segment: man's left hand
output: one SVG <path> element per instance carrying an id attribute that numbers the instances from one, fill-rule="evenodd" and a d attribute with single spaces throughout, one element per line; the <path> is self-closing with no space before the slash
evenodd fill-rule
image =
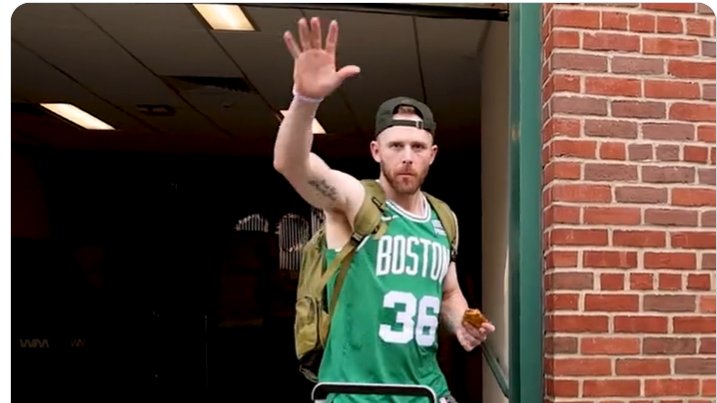
<path id="1" fill-rule="evenodd" d="M 485 322 L 478 328 L 475 327 L 468 323 L 462 323 L 460 327 L 457 328 L 456 335 L 458 340 L 462 347 L 467 351 L 471 351 L 484 342 L 489 334 L 495 331 L 495 326 L 489 322 Z"/>

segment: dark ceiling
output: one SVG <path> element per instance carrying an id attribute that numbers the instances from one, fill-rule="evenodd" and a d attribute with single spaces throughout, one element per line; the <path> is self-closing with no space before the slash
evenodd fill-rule
<path id="1" fill-rule="evenodd" d="M 287 107 L 291 99 L 292 61 L 283 43 L 282 32 L 294 28 L 300 17 L 320 16 L 325 22 L 336 18 L 340 25 L 338 65 L 357 64 L 363 70 L 323 103 L 317 117 L 329 134 L 316 137 L 317 147 L 329 147 L 338 155 L 365 155 L 372 130 L 374 110 L 383 99 L 403 94 L 425 100 L 433 108 L 438 124 L 439 141 L 447 148 L 478 144 L 481 52 L 484 35 L 491 21 L 468 18 L 445 18 L 377 12 L 320 9 L 254 4 L 241 6 L 258 27 L 258 32 L 212 31 L 190 4 L 23 4 L 12 15 L 12 141 L 16 144 L 30 144 L 68 149 L 127 150 L 267 155 L 270 151 L 279 122 L 279 111 Z M 41 102 L 65 102 L 75 104 L 118 129 L 114 131 L 90 131 L 74 126 L 36 106 Z"/>

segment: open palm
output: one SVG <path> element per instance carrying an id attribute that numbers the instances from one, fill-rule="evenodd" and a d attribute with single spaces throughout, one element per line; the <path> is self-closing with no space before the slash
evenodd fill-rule
<path id="1" fill-rule="evenodd" d="M 299 44 L 295 41 L 291 31 L 285 31 L 284 40 L 289 51 L 294 59 L 294 89 L 303 96 L 320 99 L 329 95 L 348 78 L 361 72 L 359 67 L 354 65 L 345 66 L 337 71 L 335 60 L 338 37 L 338 24 L 335 20 L 330 23 L 325 46 L 322 46 L 322 30 L 320 20 L 315 16 L 311 20 L 311 28 L 309 29 L 306 19 L 302 18 L 298 21 Z"/>

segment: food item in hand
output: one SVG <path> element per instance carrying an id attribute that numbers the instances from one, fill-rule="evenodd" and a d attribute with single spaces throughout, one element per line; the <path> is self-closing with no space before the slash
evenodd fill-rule
<path id="1" fill-rule="evenodd" d="M 470 324 L 478 329 L 483 323 L 487 322 L 487 318 L 483 315 L 481 311 L 477 309 L 467 309 L 463 316 L 463 322 Z"/>

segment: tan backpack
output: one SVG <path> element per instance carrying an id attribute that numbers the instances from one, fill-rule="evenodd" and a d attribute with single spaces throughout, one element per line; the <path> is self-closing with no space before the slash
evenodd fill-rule
<path id="1" fill-rule="evenodd" d="M 331 318 L 352 257 L 356 248 L 366 236 L 381 237 L 388 226 L 381 218 L 385 209 L 385 194 L 376 180 L 361 180 L 366 195 L 354 223 L 354 233 L 351 239 L 341 250 L 327 268 L 326 255 L 325 229 L 322 225 L 303 247 L 298 281 L 294 329 L 295 348 L 300 370 L 308 380 L 316 382 L 318 377 L 318 371 L 328 336 Z M 440 200 L 424 192 L 429 202 L 437 213 L 452 246 L 451 258 L 456 256 L 457 223 L 454 216 L 448 205 Z M 327 305 L 326 285 L 338 269 L 339 270 L 331 300 Z"/>

